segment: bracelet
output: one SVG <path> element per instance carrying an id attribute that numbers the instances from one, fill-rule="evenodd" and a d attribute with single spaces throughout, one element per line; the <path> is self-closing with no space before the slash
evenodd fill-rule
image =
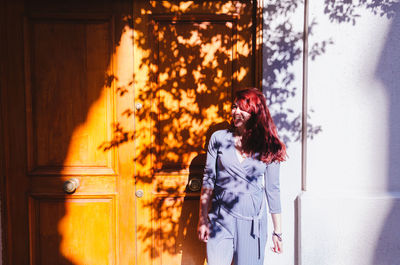
<path id="1" fill-rule="evenodd" d="M 282 242 L 282 233 L 277 233 L 274 231 L 273 230 L 272 236 L 276 236 L 280 242 L 281 240 Z"/>

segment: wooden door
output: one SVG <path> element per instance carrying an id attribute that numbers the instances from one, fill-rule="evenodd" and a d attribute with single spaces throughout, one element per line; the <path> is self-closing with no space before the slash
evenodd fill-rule
<path id="1" fill-rule="evenodd" d="M 119 136 L 117 128 L 121 125 L 132 131 L 134 119 L 122 113 L 133 104 L 132 78 L 133 74 L 132 15 L 132 1 L 93 1 L 87 0 L 51 1 L 45 0 L 21 1 L 1 1 L 2 30 L 4 68 L 2 86 L 2 153 L 5 157 L 4 170 L 6 178 L 1 190 L 4 195 L 4 214 L 2 220 L 4 231 L 5 264 L 67 265 L 135 264 L 135 223 L 133 159 L 133 143 L 128 142 L 120 146 L 114 144 L 115 137 Z M 63 187 L 67 180 L 78 179 L 79 185 L 73 193 L 67 194 Z"/>
<path id="2" fill-rule="evenodd" d="M 254 1 L 153 1 L 107 0 L 103 1 L 81 0 L 56 1 L 44 0 L 0 0 L 1 6 L 1 81 L 1 174 L 5 176 L 2 185 L 2 221 L 6 264 L 66 264 L 70 265 L 111 264 L 204 264 L 206 247 L 197 240 L 198 200 L 207 141 L 213 131 L 226 127 L 234 90 L 245 86 L 260 86 L 260 49 L 261 39 L 259 5 Z M 80 183 L 76 190 L 69 194 L 64 191 L 64 184 L 72 185 L 76 180 Z"/>
<path id="3" fill-rule="evenodd" d="M 196 228 L 198 217 L 198 202 L 208 138 L 215 130 L 227 127 L 230 115 L 230 107 L 233 93 L 236 89 L 251 86 L 259 86 L 260 80 L 259 46 L 261 34 L 258 22 L 260 9 L 256 2 L 248 1 L 137 1 L 134 6 L 134 56 L 135 116 L 135 172 L 137 203 L 137 242 L 138 264 L 205 264 L 205 245 L 197 241 Z"/>

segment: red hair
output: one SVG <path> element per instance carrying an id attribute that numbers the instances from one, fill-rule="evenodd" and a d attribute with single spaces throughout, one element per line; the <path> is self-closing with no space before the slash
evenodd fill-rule
<path id="1" fill-rule="evenodd" d="M 251 114 L 251 118 L 247 121 L 242 139 L 242 145 L 243 151 L 251 155 L 259 152 L 259 160 L 267 163 L 284 161 L 286 157 L 286 148 L 284 143 L 279 138 L 275 125 L 268 109 L 264 95 L 256 88 L 248 88 L 246 89 L 237 91 L 234 102 L 242 110 Z"/>

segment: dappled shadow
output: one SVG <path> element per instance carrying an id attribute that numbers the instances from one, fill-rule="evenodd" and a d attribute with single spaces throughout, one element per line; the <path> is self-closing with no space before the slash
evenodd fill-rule
<path id="1" fill-rule="evenodd" d="M 362 9 L 366 9 L 372 12 L 373 14 L 386 17 L 389 19 L 396 15 L 396 7 L 397 9 L 400 3 L 396 0 L 361 0 L 357 1 L 339 0 L 325 0 L 325 6 L 324 13 L 328 15 L 331 22 L 344 23 L 351 23 L 354 25 L 356 24 L 357 20 L 360 16 L 359 11 Z"/>
<path id="2" fill-rule="evenodd" d="M 136 142 L 135 155 L 135 181 L 138 189 L 147 190 L 149 195 L 138 200 L 138 213 L 141 217 L 137 225 L 138 253 L 146 253 L 153 259 L 161 259 L 166 263 L 204 264 L 204 254 L 196 250 L 199 244 L 196 231 L 198 219 L 198 200 L 205 160 L 204 145 L 214 130 L 228 126 L 222 124 L 230 119 L 230 105 L 235 89 L 255 85 L 251 66 L 254 54 L 251 42 L 255 29 L 253 25 L 252 6 L 244 2 L 233 5 L 232 2 L 206 1 L 193 3 L 177 1 L 170 4 L 162 2 L 141 3 L 137 1 L 134 16 L 135 75 L 131 80 L 135 87 L 135 104 L 123 111 L 125 117 L 135 116 L 135 130 L 131 130 L 118 123 L 114 125 L 114 138 L 98 146 L 102 150 L 107 151 L 131 141 Z M 126 97 L 126 89 L 122 86 L 117 88 L 117 97 Z M 109 76 L 108 80 L 118 80 L 119 76 Z M 139 212 L 149 213 L 144 215 Z"/>
<path id="3" fill-rule="evenodd" d="M 295 64 L 301 63 L 303 51 L 303 29 L 295 26 L 293 19 L 294 14 L 303 9 L 303 1 L 297 0 L 291 0 L 289 1 L 280 1 L 274 3 L 264 5 L 263 20 L 263 86 L 265 88 L 268 106 L 271 108 L 272 115 L 280 135 L 285 144 L 289 146 L 291 142 L 295 142 L 301 140 L 301 113 L 290 106 L 288 102 L 301 92 L 301 88 L 297 86 L 301 77 L 296 75 Z M 333 44 L 332 39 L 318 41 L 310 45 L 309 53 L 312 60 L 324 53 L 329 45 Z M 307 136 L 311 139 L 316 135 L 322 131 L 321 125 L 312 125 L 311 118 L 312 109 L 310 110 L 307 128 Z M 313 29 L 318 24 L 314 21 L 309 26 L 309 34 L 313 34 Z"/>
<path id="4" fill-rule="evenodd" d="M 278 1 L 264 6 L 264 36 L 263 51 L 264 55 L 263 82 L 266 91 L 268 103 L 272 110 L 273 117 L 279 132 L 287 145 L 301 138 L 301 113 L 297 113 L 289 104 L 291 100 L 301 93 L 296 81 L 301 78 L 293 67 L 302 60 L 303 44 L 303 29 L 298 29 L 292 20 L 299 11 L 303 12 L 303 1 L 291 0 L 287 1 Z M 398 145 L 400 132 L 395 130 L 398 123 L 398 116 L 398 88 L 396 78 L 398 78 L 398 31 L 399 27 L 397 11 L 399 6 L 399 0 L 362 0 L 358 1 L 344 0 L 324 0 L 324 13 L 332 23 L 348 23 L 352 25 L 356 25 L 362 11 L 367 10 L 378 16 L 394 19 L 391 32 L 390 43 L 386 45 L 382 61 L 377 70 L 378 77 L 382 79 L 389 90 L 390 106 L 390 125 L 397 124 L 390 129 L 390 154 L 388 191 L 396 191 L 399 184 L 396 177 L 399 171 L 395 159 L 399 155 Z M 399 236 L 395 227 L 396 220 L 398 221 L 400 213 L 396 202 L 388 217 L 380 238 L 389 243 L 384 244 L 377 242 L 374 264 L 397 264 L 393 258 L 400 256 L 393 253 L 399 249 Z M 321 39 L 314 43 L 309 43 L 309 60 L 316 60 L 335 44 L 335 35 L 325 39 Z M 312 123 L 313 110 L 309 109 L 308 113 L 307 136 L 312 139 L 316 135 L 322 132 L 322 127 Z M 297 230 L 298 214 L 297 202 L 295 202 L 295 263 L 300 255 L 297 243 L 299 234 Z M 308 28 L 311 37 L 319 26 L 316 18 L 310 16 Z"/>
<path id="5" fill-rule="evenodd" d="M 271 108 L 273 117 L 279 132 L 284 141 L 287 145 L 301 139 L 301 113 L 291 107 L 288 103 L 291 99 L 296 97 L 302 91 L 297 85 L 301 76 L 297 76 L 294 67 L 302 59 L 303 45 L 303 30 L 298 28 L 294 25 L 293 16 L 303 8 L 303 1 L 297 0 L 291 0 L 287 1 L 278 1 L 277 3 L 265 4 L 264 9 L 263 35 L 264 40 L 263 47 L 263 87 L 265 87 L 268 104 Z M 324 12 L 329 18 L 331 22 L 338 23 L 351 23 L 355 26 L 361 8 L 365 8 L 375 14 L 389 18 L 393 17 L 395 13 L 395 8 L 399 5 L 398 1 L 392 0 L 373 1 L 363 0 L 357 2 L 344 0 L 335 1 L 333 0 L 325 0 L 324 5 Z M 314 60 L 325 53 L 329 46 L 334 45 L 334 37 L 332 37 L 309 44 L 309 59 Z M 312 123 L 312 115 L 313 111 L 312 106 L 308 113 L 307 137 L 311 139 L 322 131 L 322 127 Z M 308 26 L 309 34 L 313 35 L 314 30 L 318 27 L 318 21 L 312 17 Z"/>
<path id="6" fill-rule="evenodd" d="M 128 142 L 135 142 L 135 180 L 138 189 L 143 189 L 148 195 L 138 200 L 138 217 L 137 236 L 139 240 L 138 252 L 144 252 L 154 259 L 159 259 L 163 255 L 175 261 L 174 256 L 181 255 L 181 263 L 192 261 L 201 263 L 205 257 L 194 251 L 198 243 L 196 232 L 199 191 L 188 191 L 190 185 L 198 186 L 201 181 L 205 158 L 204 144 L 212 131 L 213 126 L 230 120 L 230 104 L 235 90 L 259 84 L 254 66 L 260 49 L 256 43 L 259 32 L 256 13 L 261 11 L 251 5 L 256 2 L 243 1 L 227 2 L 211 1 L 191 2 L 175 1 L 171 3 L 154 1 L 149 4 L 136 2 L 133 21 L 135 53 L 135 75 L 127 83 L 135 86 L 135 103 L 122 112 L 127 117 L 135 116 L 135 129 L 131 130 L 118 123 L 113 124 L 114 138 L 98 147 L 105 152 Z M 282 16 L 287 16 L 298 8 L 300 1 L 286 1 L 264 7 L 267 14 L 264 19 L 265 34 L 264 55 L 267 59 L 262 72 L 264 84 L 267 88 L 268 105 L 279 111 L 273 116 L 286 144 L 300 139 L 301 122 L 300 116 L 284 104 L 298 92 L 293 82 L 297 78 L 291 68 L 296 61 L 301 59 L 303 34 L 292 29 L 289 19 L 278 25 L 273 21 Z M 318 43 L 313 50 L 314 58 L 323 53 L 330 41 Z M 321 131 L 320 126 L 309 126 L 309 136 L 313 137 Z M 117 90 L 117 97 L 125 97 L 129 91 L 121 85 Z M 237 203 L 237 198 L 226 207 L 234 208 Z M 119 76 L 108 76 L 107 80 L 118 80 Z M 142 216 L 141 211 L 149 213 Z"/>

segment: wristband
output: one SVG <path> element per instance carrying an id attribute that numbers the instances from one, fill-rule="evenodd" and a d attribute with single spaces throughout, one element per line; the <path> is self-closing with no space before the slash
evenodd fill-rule
<path id="1" fill-rule="evenodd" d="M 274 231 L 273 230 L 272 236 L 276 236 L 280 242 L 281 240 L 282 242 L 282 233 L 279 233 L 279 234 Z"/>

